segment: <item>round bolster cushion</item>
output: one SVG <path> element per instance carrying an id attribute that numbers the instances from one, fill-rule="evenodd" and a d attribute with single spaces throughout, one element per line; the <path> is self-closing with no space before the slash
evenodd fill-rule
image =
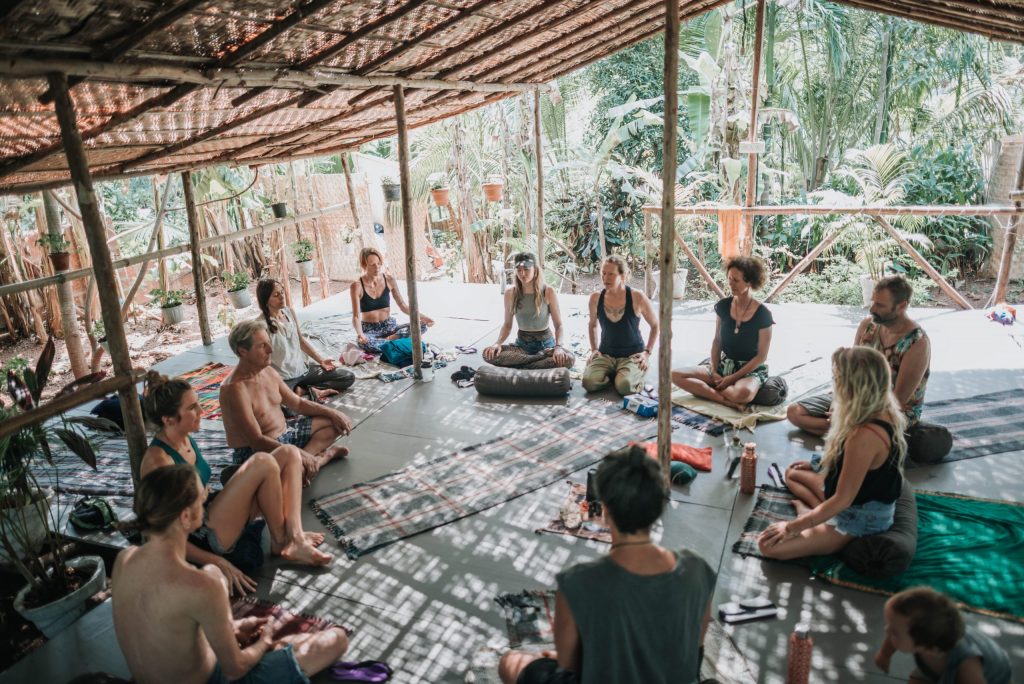
<path id="1" fill-rule="evenodd" d="M 777 376 L 773 376 L 768 378 L 764 384 L 760 387 L 758 392 L 752 402 L 754 404 L 768 406 L 776 406 L 784 402 L 788 395 L 788 385 L 783 377 Z"/>
<path id="2" fill-rule="evenodd" d="M 480 364 L 473 379 L 476 390 L 480 395 L 515 397 L 537 397 L 564 396 L 570 392 L 572 385 L 569 369 L 565 368 L 541 369 L 520 369 L 500 367 L 489 364 Z"/>
<path id="3" fill-rule="evenodd" d="M 895 503 L 894 525 L 886 532 L 856 538 L 847 545 L 840 554 L 841 560 L 858 573 L 873 578 L 885 578 L 904 572 L 910 565 L 916 551 L 917 539 L 917 508 L 912 486 L 905 479 L 901 494 Z"/>

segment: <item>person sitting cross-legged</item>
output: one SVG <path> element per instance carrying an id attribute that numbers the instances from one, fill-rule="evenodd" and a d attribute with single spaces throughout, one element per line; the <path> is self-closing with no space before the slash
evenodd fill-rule
<path id="1" fill-rule="evenodd" d="M 229 344 L 240 362 L 220 386 L 220 402 L 228 445 L 235 448 L 232 459 L 240 464 L 259 451 L 272 452 L 283 443 L 299 447 L 302 458 L 304 484 L 308 484 L 323 465 L 334 459 L 346 456 L 349 449 L 334 444 L 339 437 L 348 434 L 353 426 L 350 419 L 338 410 L 298 397 L 271 366 L 272 347 L 266 325 L 261 319 L 238 323 L 229 334 Z M 287 421 L 282 407 L 286 407 L 298 416 Z"/>
<path id="2" fill-rule="evenodd" d="M 827 436 L 820 472 L 815 472 L 808 460 L 795 462 L 786 470 L 786 485 L 797 498 L 793 501 L 798 515 L 794 520 L 774 523 L 758 537 L 759 550 L 765 557 L 784 560 L 837 553 L 855 538 L 884 532 L 894 524 L 895 503 L 903 487 L 902 469 L 907 447 L 903 434 L 905 418 L 892 393 L 889 366 L 880 352 L 866 347 L 839 348 L 832 356 L 834 400 L 833 418 Z"/>
<path id="3" fill-rule="evenodd" d="M 336 628 L 274 640 L 274 624 L 265 618 L 232 619 L 228 583 L 218 568 L 209 564 L 198 570 L 186 561 L 188 537 L 203 526 L 206 492 L 193 465 L 181 464 L 155 468 L 141 480 L 136 490 L 134 507 L 138 524 L 146 538 L 145 544 L 120 551 L 113 567 L 111 582 L 113 623 L 116 637 L 134 681 L 141 683 L 222 684 L 232 681 L 284 684 L 309 684 L 309 677 L 331 665 L 343 655 L 349 645 L 345 631 Z"/>
<path id="4" fill-rule="evenodd" d="M 385 269 L 383 255 L 374 246 L 361 249 L 359 257 L 359 265 L 362 273 L 357 281 L 351 284 L 352 321 L 359 345 L 364 351 L 380 355 L 382 346 L 386 341 L 411 337 L 411 323 L 399 324 L 391 313 L 391 299 L 393 294 L 397 307 L 407 315 L 411 315 L 410 308 L 404 299 L 395 279 Z M 419 317 L 421 333 L 425 333 L 435 322 L 420 311 Z"/>
<path id="5" fill-rule="evenodd" d="M 659 323 L 649 300 L 643 293 L 628 287 L 629 270 L 622 256 L 612 255 L 605 258 L 601 268 L 602 290 L 591 295 L 589 303 L 589 336 L 591 355 L 582 377 L 582 385 L 587 392 L 600 391 L 611 385 L 623 396 L 639 391 L 643 386 L 651 352 L 658 337 Z M 646 346 L 640 332 L 640 319 L 642 315 L 650 329 Z M 598 344 L 597 330 L 600 325 L 600 344 Z"/>
<path id="6" fill-rule="evenodd" d="M 710 613 L 710 601 L 717 576 L 705 560 L 690 551 L 673 552 L 654 544 L 650 531 L 665 507 L 664 478 L 657 462 L 636 446 L 610 453 L 602 460 L 596 475 L 597 490 L 613 540 L 607 556 L 567 568 L 556 576 L 557 590 L 554 617 L 555 651 L 542 654 L 511 650 L 500 659 L 499 674 L 504 684 L 581 684 L 599 683 L 690 684 L 698 681 L 703 640 Z"/>
<path id="7" fill-rule="evenodd" d="M 726 269 L 731 296 L 722 299 L 715 305 L 716 325 L 710 356 L 705 365 L 672 371 L 672 380 L 675 385 L 697 396 L 740 410 L 752 401 L 768 377 L 767 359 L 772 335 L 773 318 L 767 306 L 755 300 L 752 293 L 763 285 L 766 279 L 764 263 L 759 258 L 740 256 L 728 260 Z"/>
<path id="8" fill-rule="evenodd" d="M 939 462 L 952 448 L 952 435 L 945 427 L 920 421 L 930 370 L 930 341 L 922 327 L 908 316 L 907 311 L 913 293 L 911 284 L 902 276 L 896 275 L 883 278 L 875 285 L 869 316 L 861 322 L 855 334 L 854 343 L 876 349 L 884 355 L 890 366 L 893 392 L 906 417 L 907 456 L 913 461 L 921 463 Z M 832 413 L 832 395 L 826 394 L 806 398 L 788 406 L 787 416 L 791 423 L 802 430 L 817 435 L 823 435 L 828 431 Z"/>
<path id="9" fill-rule="evenodd" d="M 240 466 L 219 492 L 209 500 L 204 524 L 188 537 L 186 556 L 190 562 L 215 565 L 222 571 L 234 593 L 243 594 L 255 590 L 255 583 L 224 556 L 230 554 L 246 526 L 257 512 L 262 515 L 270 529 L 272 554 L 293 562 L 309 565 L 326 565 L 332 557 L 315 548 L 325 540 L 323 534 L 304 532 L 301 519 L 301 489 L 302 467 L 300 452 L 295 446 L 281 445 L 271 453 L 258 452 Z M 146 419 L 159 427 L 143 457 L 140 470 L 141 478 L 159 468 L 177 464 L 192 465 L 205 488 L 212 477 L 211 469 L 191 435 L 200 428 L 201 411 L 198 396 L 186 379 L 169 378 L 151 370 L 147 375 L 142 403 Z"/>

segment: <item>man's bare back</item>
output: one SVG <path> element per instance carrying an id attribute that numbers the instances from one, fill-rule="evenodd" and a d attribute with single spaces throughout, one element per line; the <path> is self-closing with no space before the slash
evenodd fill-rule
<path id="1" fill-rule="evenodd" d="M 238 367 L 225 379 L 220 388 L 221 409 L 228 446 L 235 448 L 250 446 L 244 436 L 247 432 L 243 427 L 254 421 L 260 433 L 271 439 L 275 439 L 286 431 L 286 420 L 282 408 L 282 381 L 280 375 L 272 367 L 267 367 L 253 374 L 239 374 Z"/>
<path id="2" fill-rule="evenodd" d="M 112 576 L 113 614 L 117 638 L 135 680 L 141 684 L 160 682 L 202 683 L 208 681 L 216 664 L 216 657 L 199 624 L 193 607 L 216 599 L 211 590 L 217 589 L 217 580 L 207 573 L 196 569 L 150 545 L 125 549 L 118 556 Z"/>

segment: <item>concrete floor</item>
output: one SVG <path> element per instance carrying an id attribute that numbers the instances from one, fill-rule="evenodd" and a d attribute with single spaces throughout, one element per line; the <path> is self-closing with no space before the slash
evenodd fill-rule
<path id="1" fill-rule="evenodd" d="M 353 660 L 382 659 L 396 669 L 395 682 L 459 682 L 475 651 L 507 642 L 502 618 L 492 598 L 502 592 L 553 586 L 555 573 L 568 565 L 606 553 L 606 545 L 533 532 L 555 513 L 564 485 L 557 484 L 438 529 L 401 541 L 352 563 L 341 554 L 331 566 L 317 572 L 286 567 L 270 559 L 260 573 L 258 594 L 298 611 L 326 616 L 355 629 L 349 654 Z M 753 507 L 753 497 L 739 495 L 735 480 L 726 480 L 722 440 L 681 426 L 674 433 L 674 441 L 714 447 L 713 471 L 674 491 L 660 529 L 661 544 L 691 548 L 720 572 L 713 604 L 764 594 L 780 606 L 780 619 L 727 628 L 762 683 L 783 682 L 788 634 L 798 622 L 809 621 L 816 641 L 812 682 L 877 682 L 906 679 L 912 666 L 908 657 L 894 657 L 892 677 L 881 674 L 871 660 L 882 637 L 882 597 L 815 582 L 802 568 L 738 557 L 730 551 Z M 517 404 L 479 397 L 473 389 L 458 389 L 447 377 L 462 364 L 476 367 L 483 361 L 475 355 L 463 356 L 432 383 L 361 381 L 343 404 L 357 425 L 345 442 L 352 452 L 348 460 L 327 466 L 307 492 L 310 499 L 403 467 L 418 454 L 446 452 L 518 429 L 536 429 L 537 413 L 563 401 L 535 401 Z M 1024 386 L 1024 356 L 1016 332 L 985 320 L 979 312 L 924 309 L 911 313 L 932 336 L 933 354 L 928 399 L 933 401 Z M 0 682 L 31 681 L 63 682 L 78 673 L 99 670 L 128 675 L 113 638 L 108 603 L 2 675 Z M 497 286 L 420 284 L 422 309 L 438 322 L 425 339 L 438 346 L 472 345 L 480 349 L 493 342 L 502 317 Z M 863 308 L 791 304 L 771 306 L 776 322 L 769 366 L 778 372 L 850 342 Z M 1024 473 L 1022 453 L 1015 452 L 908 471 L 908 480 L 923 488 L 997 499 L 1020 500 L 1019 483 Z M 692 364 L 707 356 L 715 319 L 710 302 L 679 302 L 673 311 L 673 366 Z M 780 422 L 757 427 L 760 482 L 767 481 L 765 469 L 774 460 L 783 467 L 821 444 Z M 965 619 L 996 639 L 1009 653 L 1018 673 L 1024 672 L 1024 625 L 967 613 Z M 183 372 L 209 361 L 234 362 L 224 338 L 209 347 L 197 347 L 159 365 L 165 373 Z M 586 338 L 586 297 L 563 295 L 561 301 L 569 338 Z M 350 311 L 347 293 L 315 304 L 299 313 L 302 319 Z M 322 528 L 308 509 L 303 517 L 308 529 Z M 572 396 L 584 394 L 577 382 Z"/>

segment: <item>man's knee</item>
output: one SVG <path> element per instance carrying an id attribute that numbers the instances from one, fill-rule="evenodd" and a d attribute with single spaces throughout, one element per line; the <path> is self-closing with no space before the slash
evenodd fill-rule
<path id="1" fill-rule="evenodd" d="M 610 384 L 607 374 L 594 372 L 594 373 L 584 375 L 581 382 L 586 392 L 594 392 L 599 391 L 605 388 Z"/>
<path id="2" fill-rule="evenodd" d="M 301 464 L 302 455 L 300 450 L 297 446 L 291 445 L 283 445 L 274 450 L 273 456 L 279 468 L 283 469 L 291 463 L 297 463 Z"/>
<path id="3" fill-rule="evenodd" d="M 623 396 L 635 393 L 639 388 L 643 380 L 638 380 L 630 373 L 621 373 L 616 376 L 614 384 L 617 392 Z"/>

